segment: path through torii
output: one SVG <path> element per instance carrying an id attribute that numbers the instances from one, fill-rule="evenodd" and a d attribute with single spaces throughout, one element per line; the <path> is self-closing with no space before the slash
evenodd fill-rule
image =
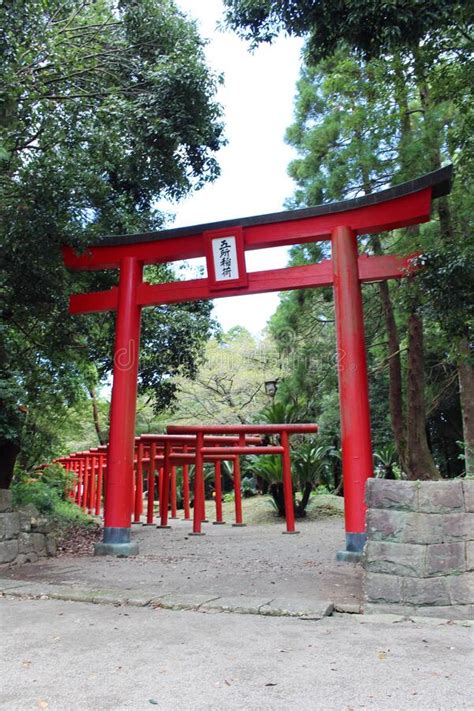
<path id="1" fill-rule="evenodd" d="M 425 176 L 378 193 L 347 201 L 291 211 L 144 234 L 108 237 L 79 255 L 69 246 L 62 249 L 67 268 L 88 270 L 119 269 L 119 284 L 108 291 L 71 295 L 70 313 L 84 313 L 117 310 L 107 478 L 105 491 L 103 543 L 96 545 L 96 552 L 123 555 L 137 552 L 137 545 L 130 541 L 132 506 L 131 502 L 141 310 L 145 306 L 303 288 L 333 286 L 336 322 L 343 473 L 345 504 L 346 549 L 340 553 L 343 560 L 361 552 L 365 542 L 365 482 L 373 473 L 369 403 L 361 283 L 404 277 L 410 266 L 410 256 L 359 256 L 357 237 L 429 221 L 432 199 L 449 194 L 452 168 L 448 166 Z M 247 250 L 320 241 L 331 240 L 332 258 L 315 264 L 251 273 L 246 272 L 245 254 Z M 208 277 L 200 279 L 153 285 L 143 281 L 143 267 L 147 264 L 171 262 L 206 256 Z"/>

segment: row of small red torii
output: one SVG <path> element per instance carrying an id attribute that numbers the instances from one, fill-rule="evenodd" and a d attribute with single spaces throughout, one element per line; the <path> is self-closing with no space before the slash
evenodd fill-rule
<path id="1" fill-rule="evenodd" d="M 132 522 L 140 524 L 143 511 L 144 475 L 147 482 L 147 498 L 146 525 L 154 525 L 155 515 L 155 482 L 158 481 L 158 497 L 160 521 L 158 528 L 168 528 L 168 510 L 171 503 L 171 518 L 176 518 L 177 506 L 176 467 L 182 466 L 182 479 L 184 519 L 190 520 L 189 464 L 194 464 L 194 496 L 193 535 L 202 535 L 201 525 L 205 518 L 204 464 L 208 462 L 214 465 L 214 486 L 216 513 L 216 524 L 224 523 L 222 515 L 222 496 L 221 465 L 224 460 L 233 462 L 232 472 L 235 506 L 235 526 L 243 526 L 241 492 L 240 457 L 244 455 L 280 455 L 282 460 L 282 480 L 285 505 L 286 533 L 296 533 L 289 435 L 315 433 L 319 430 L 317 424 L 276 424 L 266 425 L 204 426 L 200 427 L 170 426 L 167 434 L 145 434 L 135 439 L 133 491 L 130 498 Z M 74 475 L 70 495 L 77 504 L 90 513 L 100 514 L 104 479 L 107 468 L 107 446 L 102 446 L 87 451 L 73 453 L 55 460 Z M 269 435 L 277 437 L 278 444 L 269 445 L 263 438 Z"/>
<path id="2" fill-rule="evenodd" d="M 103 542 L 96 545 L 95 554 L 131 555 L 138 552 L 138 542 L 131 541 L 130 498 L 132 486 L 141 313 L 142 307 L 203 299 L 314 287 L 333 287 L 336 325 L 342 454 L 345 506 L 346 549 L 337 556 L 344 560 L 360 554 L 366 540 L 365 517 L 365 482 L 373 473 L 370 416 L 361 285 L 365 283 L 404 277 L 411 271 L 413 256 L 358 256 L 358 237 L 421 223 L 430 220 L 432 199 L 449 194 L 453 167 L 448 166 L 417 179 L 374 194 L 333 204 L 145 234 L 108 237 L 81 253 L 68 246 L 63 248 L 64 264 L 71 269 L 94 270 L 114 269 L 119 271 L 119 286 L 102 292 L 71 295 L 70 313 L 87 313 L 112 310 L 117 312 L 107 480 L 105 497 Z M 245 252 L 256 249 L 315 242 L 330 240 L 333 257 L 314 264 L 250 273 L 246 271 Z M 143 267 L 148 264 L 172 262 L 205 256 L 207 263 L 207 278 L 161 284 L 143 282 Z"/>

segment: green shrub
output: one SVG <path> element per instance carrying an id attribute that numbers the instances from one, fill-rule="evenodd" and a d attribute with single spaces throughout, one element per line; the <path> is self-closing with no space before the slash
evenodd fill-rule
<path id="1" fill-rule="evenodd" d="M 74 478 L 74 474 L 58 464 L 51 464 L 43 470 L 40 476 L 40 481 L 44 483 L 49 487 L 57 492 L 61 500 L 66 500 L 73 487 Z"/>
<path id="2" fill-rule="evenodd" d="M 23 506 L 28 504 L 32 504 L 37 508 L 40 513 L 51 515 L 54 511 L 56 506 L 62 501 L 57 489 L 50 487 L 47 483 L 37 480 L 31 480 L 29 481 L 21 481 L 12 485 L 11 489 L 13 502 L 15 506 Z"/>
<path id="3" fill-rule="evenodd" d="M 42 470 L 38 470 L 32 475 L 20 471 L 16 476 L 16 480 L 11 487 L 13 501 L 14 505 L 19 507 L 31 504 L 35 506 L 40 513 L 54 519 L 58 526 L 63 527 L 74 524 L 88 525 L 94 523 L 94 518 L 84 512 L 68 496 L 73 483 L 73 475 L 58 464 L 53 464 Z"/>

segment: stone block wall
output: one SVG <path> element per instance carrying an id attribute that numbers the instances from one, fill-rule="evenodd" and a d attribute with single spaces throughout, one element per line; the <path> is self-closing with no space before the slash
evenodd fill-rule
<path id="1" fill-rule="evenodd" d="M 365 573 L 365 613 L 386 612 L 413 616 L 418 615 L 461 619 L 472 618 L 474 608 L 474 480 L 459 480 L 428 482 L 389 481 L 381 479 L 368 479 L 366 491 L 367 505 L 367 542 L 363 557 Z"/>
<path id="2" fill-rule="evenodd" d="M 0 565 L 18 565 L 29 562 L 35 562 L 41 557 L 52 556 L 56 555 L 56 542 L 48 521 L 42 517 L 34 506 L 29 505 L 19 510 L 13 510 L 11 492 L 7 490 L 0 489 Z"/>

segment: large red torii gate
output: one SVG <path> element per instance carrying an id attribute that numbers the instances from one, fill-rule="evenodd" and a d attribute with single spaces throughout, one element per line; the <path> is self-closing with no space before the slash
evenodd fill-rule
<path id="1" fill-rule="evenodd" d="M 70 247 L 63 247 L 65 265 L 72 269 L 92 270 L 119 269 L 119 284 L 108 291 L 71 295 L 70 313 L 83 313 L 116 310 L 117 316 L 104 522 L 103 542 L 96 545 L 96 554 L 130 555 L 138 552 L 138 543 L 130 541 L 133 462 L 141 310 L 143 306 L 257 293 L 333 285 L 334 293 L 338 352 L 341 356 L 338 368 L 342 442 L 342 458 L 345 499 L 346 551 L 341 552 L 341 559 L 360 553 L 365 542 L 365 482 L 373 473 L 367 374 L 361 284 L 405 276 L 411 257 L 389 256 L 358 256 L 357 237 L 429 221 L 432 199 L 446 195 L 450 190 L 452 167 L 448 166 L 419 178 L 369 196 L 309 208 L 143 234 L 108 237 L 79 255 Z M 249 273 L 245 269 L 245 250 L 313 242 L 331 239 L 333 258 L 316 264 Z M 203 257 L 207 259 L 208 276 L 201 279 L 154 285 L 142 281 L 143 265 Z"/>

